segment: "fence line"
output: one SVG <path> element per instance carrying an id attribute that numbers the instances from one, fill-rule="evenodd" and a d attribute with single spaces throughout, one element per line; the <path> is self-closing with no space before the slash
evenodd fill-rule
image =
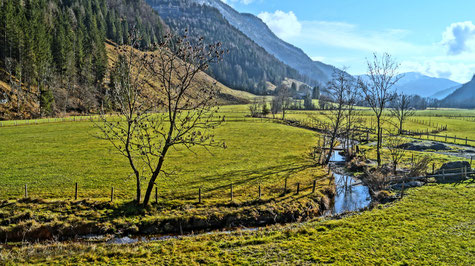
<path id="1" fill-rule="evenodd" d="M 461 144 L 456 142 L 460 140 L 462 145 L 471 146 L 475 146 L 475 140 L 465 137 L 449 136 L 448 134 L 444 135 L 438 135 L 433 133 L 442 132 L 437 130 L 433 131 L 429 131 L 427 128 L 426 131 L 410 130 L 404 130 L 403 135 L 411 137 L 419 137 L 419 139 L 423 139 L 424 135 L 428 141 L 432 137 L 434 141 L 442 142 L 452 144 Z M 323 131 L 325 127 L 325 123 L 313 120 L 314 119 L 287 119 L 279 121 L 275 120 L 273 122 L 278 122 L 297 123 L 301 126 L 318 131 Z M 376 134 L 375 129 L 366 127 L 358 127 L 351 130 L 362 134 L 366 134 L 366 140 L 369 140 L 369 134 Z M 447 126 L 441 128 L 445 131 Z M 448 141 L 452 139 L 454 141 Z M 387 133 L 383 135 L 388 135 Z"/>
<path id="2" fill-rule="evenodd" d="M 232 202 L 236 200 L 237 196 L 245 199 L 260 200 L 265 193 L 266 187 L 260 183 L 256 184 L 255 188 L 255 196 L 251 196 L 248 194 L 242 195 L 242 190 L 236 192 L 237 184 L 232 182 L 227 185 L 220 186 L 221 189 L 217 190 L 209 187 L 208 192 L 201 186 L 196 188 L 196 193 L 193 192 L 192 194 L 186 193 L 181 196 L 183 199 L 195 201 L 200 204 L 207 198 L 211 200 L 215 200 L 217 195 L 223 195 L 228 192 L 228 201 Z M 270 185 L 267 187 L 268 193 L 271 197 L 271 199 L 275 199 L 284 195 L 293 193 L 296 195 L 307 190 L 309 195 L 315 195 L 317 181 L 323 177 L 319 178 L 313 178 L 304 182 L 298 180 L 289 184 L 287 178 L 278 181 L 285 181 L 283 182 L 278 182 L 279 186 L 274 186 Z M 59 199 L 70 198 L 76 201 L 83 199 L 101 199 L 109 198 L 112 203 L 116 198 L 117 187 L 112 186 L 100 188 L 104 191 L 103 197 L 81 197 L 81 189 L 78 188 L 78 182 L 71 184 L 71 188 L 72 188 L 70 197 L 63 195 L 56 197 Z M 34 185 L 33 187 L 27 183 L 22 186 L 22 190 L 23 198 L 34 198 Z M 155 202 L 158 202 L 158 188 L 155 186 Z M 248 191 L 252 187 L 244 186 L 244 191 Z M 324 177 L 329 177 L 333 178 L 333 174 L 331 171 L 330 174 Z M 223 199 L 223 197 L 218 197 L 218 199 Z"/>

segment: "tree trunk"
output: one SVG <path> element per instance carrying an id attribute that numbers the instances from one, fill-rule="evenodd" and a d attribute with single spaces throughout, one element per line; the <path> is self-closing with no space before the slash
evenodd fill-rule
<path id="1" fill-rule="evenodd" d="M 146 206 L 148 205 L 153 189 L 156 180 L 160 172 L 164 162 L 166 154 L 170 146 L 166 145 L 163 150 L 160 157 L 159 161 L 155 170 L 148 184 L 148 185 L 143 202 L 143 205 Z"/>
<path id="2" fill-rule="evenodd" d="M 136 200 L 137 204 L 140 204 L 141 194 L 141 189 L 140 176 L 137 172 L 136 174 Z"/>
<path id="3" fill-rule="evenodd" d="M 377 120 L 377 159 L 378 167 L 382 166 L 381 165 L 381 156 L 380 152 L 381 146 L 381 137 L 382 139 L 381 130 L 380 117 L 378 117 Z"/>
<path id="4" fill-rule="evenodd" d="M 400 119 L 399 132 L 400 135 L 404 134 L 403 133 L 403 119 Z"/>
<path id="5" fill-rule="evenodd" d="M 325 161 L 325 165 L 328 165 L 331 159 L 333 151 L 334 147 L 333 149 L 335 139 L 333 136 L 330 142 L 329 152 L 327 157 Z"/>

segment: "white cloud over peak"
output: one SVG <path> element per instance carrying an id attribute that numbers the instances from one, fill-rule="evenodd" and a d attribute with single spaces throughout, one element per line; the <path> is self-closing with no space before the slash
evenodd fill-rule
<path id="1" fill-rule="evenodd" d="M 223 2 L 229 4 L 238 2 L 243 4 L 246 5 L 250 4 L 256 0 L 220 0 Z"/>
<path id="2" fill-rule="evenodd" d="M 395 59 L 401 63 L 401 72 L 419 72 L 429 76 L 447 78 L 463 83 L 469 81 L 475 71 L 475 26 L 471 21 L 454 23 L 448 26 L 442 33 L 442 41 L 434 43 L 418 43 L 411 40 L 415 33 L 404 29 L 362 29 L 359 25 L 338 21 L 322 21 L 316 20 L 300 21 L 293 11 L 286 12 L 278 10 L 272 13 L 264 11 L 258 15 L 278 37 L 304 49 L 315 60 L 335 65 L 350 65 L 353 74 L 365 73 L 366 65 L 366 57 L 370 56 L 372 52 L 389 52 Z"/>
<path id="3" fill-rule="evenodd" d="M 278 10 L 273 13 L 265 12 L 261 13 L 257 16 L 266 23 L 271 30 L 280 38 L 285 40 L 286 39 L 300 35 L 302 29 L 302 25 L 298 20 L 295 14 L 291 11 L 287 13 L 280 10 Z"/>
<path id="4" fill-rule="evenodd" d="M 475 25 L 470 21 L 461 22 L 453 23 L 449 26 L 448 26 L 443 34 L 442 44 L 448 47 L 448 54 L 453 55 L 457 55 L 462 53 L 471 51 L 471 48 L 475 47 Z"/>

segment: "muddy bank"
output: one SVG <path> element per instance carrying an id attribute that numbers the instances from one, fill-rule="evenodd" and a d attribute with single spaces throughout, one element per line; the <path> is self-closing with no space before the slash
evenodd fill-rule
<path id="1" fill-rule="evenodd" d="M 318 217 L 322 215 L 331 208 L 331 203 L 335 193 L 334 189 L 328 188 L 315 195 L 302 195 L 303 200 L 295 196 L 291 202 L 276 202 L 272 200 L 265 202 L 257 201 L 245 206 L 229 204 L 228 208 L 220 211 L 211 207 L 209 211 L 205 208 L 201 211 L 195 211 L 176 217 L 170 217 L 147 214 L 147 210 L 142 210 L 143 214 L 138 214 L 122 216 L 106 216 L 93 218 L 99 214 L 91 214 L 91 217 L 76 217 L 74 209 L 89 209 L 106 213 L 122 212 L 107 203 L 97 203 L 85 201 L 75 202 L 56 202 L 49 208 L 58 208 L 58 213 L 64 213 L 63 209 L 68 209 L 68 214 L 62 218 L 51 218 L 52 214 L 40 215 L 27 210 L 12 217 L 0 217 L 0 236 L 1 242 L 35 241 L 54 240 L 62 241 L 69 240 L 76 240 L 89 235 L 148 235 L 181 234 L 242 227 L 257 227 L 275 224 L 280 224 L 303 221 Z M 24 206 L 30 204 L 50 204 L 37 200 L 25 199 L 18 202 L 0 202 L 0 209 L 5 207 L 15 210 L 17 204 Z"/>

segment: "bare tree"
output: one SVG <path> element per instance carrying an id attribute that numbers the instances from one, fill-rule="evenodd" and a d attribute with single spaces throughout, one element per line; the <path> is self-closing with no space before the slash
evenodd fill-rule
<path id="1" fill-rule="evenodd" d="M 397 73 L 399 66 L 388 53 L 384 53 L 380 58 L 375 52 L 373 55 L 373 61 L 368 60 L 367 64 L 368 66 L 367 81 L 360 79 L 358 82 L 364 96 L 367 104 L 371 109 L 373 111 L 376 118 L 377 136 L 377 158 L 378 166 L 381 166 L 382 131 L 383 119 L 384 111 L 394 95 L 390 91 L 396 83 L 403 77 Z"/>
<path id="2" fill-rule="evenodd" d="M 388 149 L 393 169 L 393 173 L 396 174 L 397 168 L 397 167 L 404 157 L 406 153 L 406 149 L 405 151 L 404 146 L 408 141 L 405 138 L 399 135 L 395 135 L 387 134 L 390 136 L 386 138 L 385 145 L 385 147 Z"/>
<path id="3" fill-rule="evenodd" d="M 358 112 L 356 109 L 356 105 L 360 96 L 360 94 L 354 81 L 351 81 L 349 86 L 345 93 L 346 105 L 345 103 L 346 108 L 345 115 L 345 127 L 344 137 L 345 135 L 346 148 L 349 150 L 352 143 L 351 143 L 354 138 L 354 135 L 358 128 L 363 122 L 362 118 L 358 116 Z"/>
<path id="4" fill-rule="evenodd" d="M 217 117 L 216 98 L 219 93 L 215 85 L 205 81 L 201 82 L 198 77 L 202 71 L 206 70 L 211 63 L 218 62 L 224 53 L 219 43 L 211 45 L 204 45 L 203 39 L 193 40 L 186 36 L 182 37 L 167 34 L 161 44 L 157 45 L 155 52 L 140 52 L 132 48 L 125 46 L 118 47 L 120 57 L 116 64 L 116 74 L 112 95 L 112 101 L 116 104 L 119 115 L 117 118 L 106 118 L 104 112 L 102 121 L 98 126 L 103 132 L 102 137 L 110 141 L 119 153 L 127 158 L 136 179 L 136 201 L 140 204 L 141 196 L 141 182 L 143 178 L 148 181 L 143 201 L 144 207 L 148 204 L 154 187 L 160 174 L 167 174 L 163 167 L 167 155 L 171 147 L 185 147 L 191 150 L 195 146 L 201 146 L 206 147 L 215 146 L 224 147 L 224 143 L 215 141 L 211 130 L 222 122 L 221 118 Z"/>
<path id="5" fill-rule="evenodd" d="M 352 79 L 342 71 L 334 71 L 332 80 L 331 80 L 328 85 L 329 96 L 332 103 L 331 108 L 325 112 L 320 113 L 327 118 L 327 125 L 325 131 L 329 138 L 328 143 L 329 148 L 327 156 L 324 163 L 327 164 L 329 163 L 333 152 L 339 138 L 344 133 L 347 114 L 347 106 L 350 101 L 349 96 L 353 95 L 352 91 L 356 89 Z"/>
<path id="6" fill-rule="evenodd" d="M 413 116 L 416 112 L 414 108 L 411 107 L 411 98 L 413 97 L 403 94 L 399 94 L 394 97 L 392 104 L 392 108 L 390 109 L 391 115 L 397 119 L 398 121 L 398 128 L 399 134 L 403 134 L 403 125 L 406 119 L 409 117 Z"/>
<path id="7" fill-rule="evenodd" d="M 276 96 L 272 98 L 271 103 L 271 112 L 274 119 L 275 119 L 275 115 L 279 113 L 281 110 L 281 103 L 277 97 Z"/>
<path id="8" fill-rule="evenodd" d="M 251 114 L 251 117 L 259 117 L 260 115 L 260 103 L 258 99 L 256 98 L 254 98 L 251 102 L 249 106 L 249 110 Z"/>
<path id="9" fill-rule="evenodd" d="M 287 86 L 283 85 L 281 85 L 279 89 L 276 97 L 279 104 L 277 105 L 279 105 L 282 112 L 282 120 L 285 120 L 285 116 L 286 112 L 290 107 L 291 103 L 291 98 L 290 100 L 291 94 L 291 92 Z"/>
<path id="10" fill-rule="evenodd" d="M 319 102 L 319 108 L 320 110 L 324 110 L 328 109 L 331 105 L 329 103 L 330 100 L 328 96 L 326 95 L 320 95 Z"/>

